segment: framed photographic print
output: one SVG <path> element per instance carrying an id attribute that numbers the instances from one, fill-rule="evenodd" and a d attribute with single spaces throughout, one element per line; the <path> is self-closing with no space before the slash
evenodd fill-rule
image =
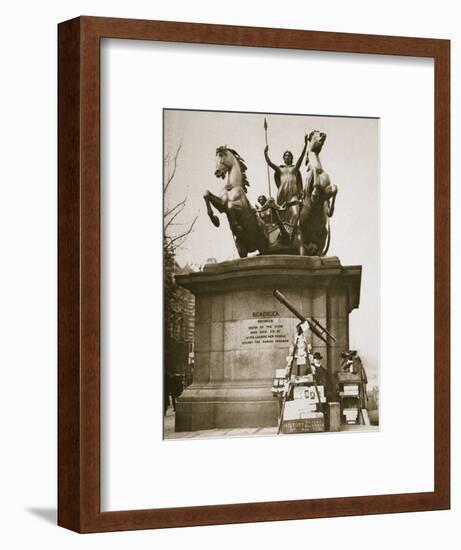
<path id="1" fill-rule="evenodd" d="M 449 42 L 445 40 L 105 18 L 82 17 L 59 24 L 59 275 L 58 524 L 78 533 L 446 509 L 450 506 L 449 274 L 450 164 Z M 297 482 L 272 484 L 273 471 L 288 467 Z"/>

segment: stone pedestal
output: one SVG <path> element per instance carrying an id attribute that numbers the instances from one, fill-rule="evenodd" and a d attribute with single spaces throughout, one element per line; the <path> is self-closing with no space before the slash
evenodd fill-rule
<path id="1" fill-rule="evenodd" d="M 191 291 L 196 296 L 195 341 L 195 367 L 193 384 L 186 389 L 177 404 L 175 431 L 191 431 L 216 428 L 273 427 L 277 424 L 278 403 L 271 393 L 272 380 L 276 368 L 284 368 L 298 320 L 272 294 L 276 288 L 306 317 L 313 316 L 335 336 L 337 341 L 328 347 L 314 335 L 307 333 L 315 351 L 320 351 L 335 392 L 335 374 L 339 368 L 341 352 L 349 348 L 349 313 L 359 305 L 361 274 L 361 266 L 342 266 L 337 257 L 304 257 L 279 255 L 275 256 L 261 256 L 206 265 L 203 271 L 177 276 L 177 283 Z"/>

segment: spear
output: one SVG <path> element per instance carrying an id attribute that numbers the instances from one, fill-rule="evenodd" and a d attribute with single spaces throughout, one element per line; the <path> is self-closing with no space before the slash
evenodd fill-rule
<path id="1" fill-rule="evenodd" d="M 270 175 L 269 166 L 266 162 L 267 166 L 267 170 L 268 184 L 268 190 L 269 198 L 271 198 L 271 192 Z M 267 121 L 265 117 L 264 119 L 264 124 L 265 136 L 265 140 L 266 146 L 268 146 L 267 127 L 268 129 Z"/>

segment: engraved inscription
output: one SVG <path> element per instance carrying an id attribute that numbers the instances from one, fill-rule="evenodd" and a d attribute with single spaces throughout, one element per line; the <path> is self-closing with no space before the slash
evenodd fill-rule
<path id="1" fill-rule="evenodd" d="M 254 319 L 243 323 L 241 329 L 241 345 L 244 347 L 266 344 L 289 344 L 289 341 L 287 328 L 279 316 L 278 312 L 253 312 Z"/>

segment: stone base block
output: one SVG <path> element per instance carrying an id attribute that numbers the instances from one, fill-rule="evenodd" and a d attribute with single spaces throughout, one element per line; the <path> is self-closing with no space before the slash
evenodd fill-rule
<path id="1" fill-rule="evenodd" d="M 271 395 L 271 385 L 260 387 L 241 387 L 224 384 L 213 386 L 192 384 L 177 401 L 175 431 L 194 431 L 211 429 L 269 427 L 277 426 L 278 418 L 278 400 Z"/>
<path id="2" fill-rule="evenodd" d="M 275 370 L 285 368 L 299 319 L 274 297 L 274 290 L 279 290 L 303 317 L 314 317 L 335 336 L 335 342 L 327 347 L 325 342 L 311 333 L 305 335 L 314 351 L 321 354 L 330 385 L 330 395 L 335 393 L 336 374 L 339 370 L 341 352 L 350 348 L 348 331 L 349 313 L 359 305 L 361 266 L 342 266 L 337 257 L 301 257 L 281 256 L 260 256 L 207 265 L 201 271 L 175 276 L 176 283 L 195 295 L 194 383 L 185 390 L 177 405 L 175 431 L 184 431 L 233 428 L 273 427 L 277 425 L 278 401 L 272 396 L 271 388 Z M 302 375 L 305 368 L 300 362 L 295 371 Z"/>

